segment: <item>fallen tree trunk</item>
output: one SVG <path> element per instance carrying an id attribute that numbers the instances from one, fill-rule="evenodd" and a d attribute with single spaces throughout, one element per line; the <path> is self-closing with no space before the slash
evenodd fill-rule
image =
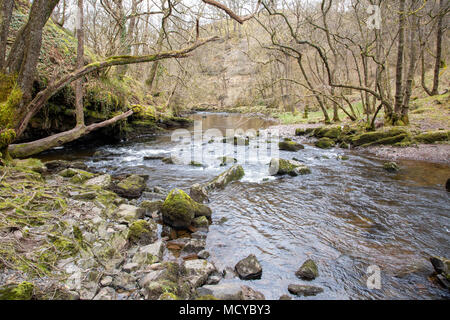
<path id="1" fill-rule="evenodd" d="M 111 125 L 132 115 L 133 111 L 132 110 L 105 121 L 99 123 L 95 123 L 88 126 L 78 126 L 71 130 L 67 131 L 35 141 L 27 143 L 10 145 L 8 149 L 10 155 L 14 158 L 23 158 L 31 156 L 52 148 L 57 147 L 76 140 L 90 133 L 95 130 Z"/>

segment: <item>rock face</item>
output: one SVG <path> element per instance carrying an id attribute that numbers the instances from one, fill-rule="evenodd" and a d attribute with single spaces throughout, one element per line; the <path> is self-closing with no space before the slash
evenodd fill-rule
<path id="1" fill-rule="evenodd" d="M 279 148 L 280 150 L 296 152 L 297 151 L 304 149 L 304 146 L 300 144 L 293 141 L 283 141 L 279 143 Z"/>
<path id="2" fill-rule="evenodd" d="M 447 191 L 450 192 L 450 177 L 447 181 L 445 186 Z"/>
<path id="3" fill-rule="evenodd" d="M 161 209 L 163 217 L 164 222 L 169 225 L 175 228 L 183 228 L 185 229 L 189 227 L 195 217 L 205 216 L 206 217 L 211 217 L 212 210 L 204 205 L 200 204 L 196 202 L 189 196 L 183 191 L 179 189 L 175 189 L 170 192 L 165 201 Z"/>
<path id="4" fill-rule="evenodd" d="M 279 158 L 275 158 L 271 160 L 269 167 L 269 173 L 272 175 L 287 175 L 294 176 L 303 175 L 311 173 L 311 171 L 308 167 L 297 161 L 293 160 L 287 160 Z"/>
<path id="5" fill-rule="evenodd" d="M 302 285 L 292 284 L 288 286 L 288 288 L 289 292 L 298 296 L 314 296 L 318 294 L 323 292 L 323 289 L 319 287 L 307 285 Z"/>
<path id="6" fill-rule="evenodd" d="M 319 276 L 318 268 L 316 264 L 313 260 L 309 259 L 300 267 L 300 269 L 296 272 L 296 276 L 304 280 L 309 280 L 309 281 L 313 280 Z"/>
<path id="7" fill-rule="evenodd" d="M 242 280 L 248 280 L 261 279 L 262 273 L 262 268 L 260 264 L 255 255 L 253 255 L 253 254 L 242 260 L 236 264 L 235 269 L 237 273 Z"/>
<path id="8" fill-rule="evenodd" d="M 190 189 L 190 197 L 195 201 L 199 203 L 209 203 L 209 200 L 208 193 L 205 187 L 199 184 L 194 184 Z"/>
<path id="9" fill-rule="evenodd" d="M 244 177 L 245 173 L 243 167 L 240 165 L 235 165 L 211 181 L 206 184 L 205 187 L 207 190 L 214 189 L 222 189 L 232 182 L 240 180 Z"/>
<path id="10" fill-rule="evenodd" d="M 126 198 L 130 199 L 134 199 L 139 198 L 142 194 L 146 186 L 145 180 L 143 177 L 136 175 L 132 175 L 121 181 L 114 187 L 114 191 L 119 195 Z"/>

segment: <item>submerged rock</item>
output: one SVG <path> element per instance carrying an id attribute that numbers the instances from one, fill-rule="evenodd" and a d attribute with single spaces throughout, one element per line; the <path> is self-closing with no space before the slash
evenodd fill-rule
<path id="1" fill-rule="evenodd" d="M 309 260 L 305 261 L 298 271 L 296 272 L 296 276 L 304 280 L 313 280 L 319 276 L 318 268 L 316 264 L 312 259 L 307 259 Z"/>
<path id="2" fill-rule="evenodd" d="M 288 160 L 279 158 L 275 158 L 271 160 L 269 167 L 269 173 L 274 176 L 275 175 L 286 175 L 294 176 L 303 175 L 311 173 L 311 171 L 308 167 L 301 163 L 297 161 L 293 160 Z"/>
<path id="3" fill-rule="evenodd" d="M 114 191 L 121 196 L 125 198 L 132 199 L 139 198 L 142 194 L 146 186 L 146 182 L 144 178 L 138 175 L 132 175 L 121 181 L 114 187 Z"/>
<path id="4" fill-rule="evenodd" d="M 320 287 L 308 285 L 306 285 L 290 284 L 288 287 L 289 292 L 298 296 L 314 296 L 318 294 L 323 292 L 323 289 Z"/>
<path id="5" fill-rule="evenodd" d="M 209 201 L 208 193 L 206 189 L 203 185 L 198 184 L 194 184 L 190 189 L 190 197 L 195 201 L 199 203 L 208 203 Z"/>
<path id="6" fill-rule="evenodd" d="M 161 209 L 164 222 L 171 226 L 175 228 L 182 228 L 186 229 L 191 225 L 194 218 L 202 216 L 211 217 L 212 212 L 210 208 L 202 204 L 196 202 L 188 195 L 183 191 L 179 189 L 175 189 L 170 192 L 165 201 Z"/>
<path id="7" fill-rule="evenodd" d="M 281 141 L 283 142 L 279 142 L 279 148 L 280 150 L 296 152 L 297 151 L 304 149 L 304 146 L 301 144 L 297 143 L 293 141 Z"/>
<path id="8" fill-rule="evenodd" d="M 236 165 L 224 172 L 214 179 L 206 184 L 205 187 L 207 190 L 214 189 L 223 189 L 229 184 L 234 181 L 236 181 L 240 180 L 244 177 L 245 173 L 243 167 L 240 165 Z"/>
<path id="9" fill-rule="evenodd" d="M 248 280 L 261 279 L 262 273 L 262 268 L 260 264 L 255 255 L 251 254 L 246 258 L 242 260 L 236 264 L 235 269 L 237 273 L 242 280 Z"/>
<path id="10" fill-rule="evenodd" d="M 387 162 L 386 164 L 385 162 L 383 166 L 384 170 L 385 170 L 389 172 L 398 172 L 400 169 L 399 165 L 397 163 L 393 162 Z"/>

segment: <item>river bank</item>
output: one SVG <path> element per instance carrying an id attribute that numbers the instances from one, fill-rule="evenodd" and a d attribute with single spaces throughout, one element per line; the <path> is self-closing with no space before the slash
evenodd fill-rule
<path id="1" fill-rule="evenodd" d="M 411 146 L 397 146 L 389 145 L 360 147 L 355 149 L 358 151 L 367 154 L 373 155 L 382 159 L 394 161 L 401 160 L 407 160 L 424 161 L 436 163 L 450 164 L 450 145 L 447 140 L 442 142 L 433 144 L 426 144 L 418 143 Z M 296 124 L 294 125 L 276 125 L 271 127 L 270 129 L 274 129 L 279 131 L 281 137 L 296 137 L 296 130 L 301 130 L 314 129 L 323 127 L 323 124 Z M 316 139 L 302 139 L 302 141 L 313 143 Z M 333 128 L 333 125 L 329 125 L 328 128 Z"/>

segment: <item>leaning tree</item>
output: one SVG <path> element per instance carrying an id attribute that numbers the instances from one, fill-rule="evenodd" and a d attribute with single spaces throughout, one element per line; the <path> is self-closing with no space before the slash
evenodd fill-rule
<path id="1" fill-rule="evenodd" d="M 166 59 L 187 57 L 191 52 L 207 43 L 218 40 L 218 36 L 203 39 L 199 38 L 199 31 L 195 40 L 185 44 L 185 48 L 147 55 L 137 56 L 124 55 L 111 57 L 106 60 L 85 65 L 79 65 L 78 69 L 63 76 L 59 79 L 48 84 L 46 88 L 34 95 L 32 90 L 37 70 L 42 44 L 43 29 L 60 0 L 34 0 L 30 7 L 29 0 L 0 0 L 0 7 L 0 131 L 0 151 L 3 157 L 26 157 L 75 140 L 97 129 L 113 124 L 130 116 L 134 112 L 131 110 L 123 113 L 111 119 L 86 126 L 82 120 L 82 110 L 79 98 L 77 105 L 77 124 L 75 128 L 43 139 L 21 144 L 12 144 L 22 136 L 30 121 L 45 105 L 50 98 L 61 89 L 93 72 L 114 66 L 122 66 L 150 62 L 155 62 Z M 8 52 L 6 50 L 14 6 L 29 7 L 28 20 L 19 30 Z M 254 14 L 244 17 L 239 16 L 226 6 L 215 0 L 201 0 L 206 4 L 217 8 L 223 11 L 240 24 L 252 18 Z M 173 0 L 167 0 L 168 6 L 172 6 Z M 83 41 L 82 33 L 78 40 Z M 261 1 L 257 3 L 256 13 Z M 157 12 L 153 14 L 164 14 L 164 12 Z M 82 5 L 82 1 L 77 4 Z"/>

